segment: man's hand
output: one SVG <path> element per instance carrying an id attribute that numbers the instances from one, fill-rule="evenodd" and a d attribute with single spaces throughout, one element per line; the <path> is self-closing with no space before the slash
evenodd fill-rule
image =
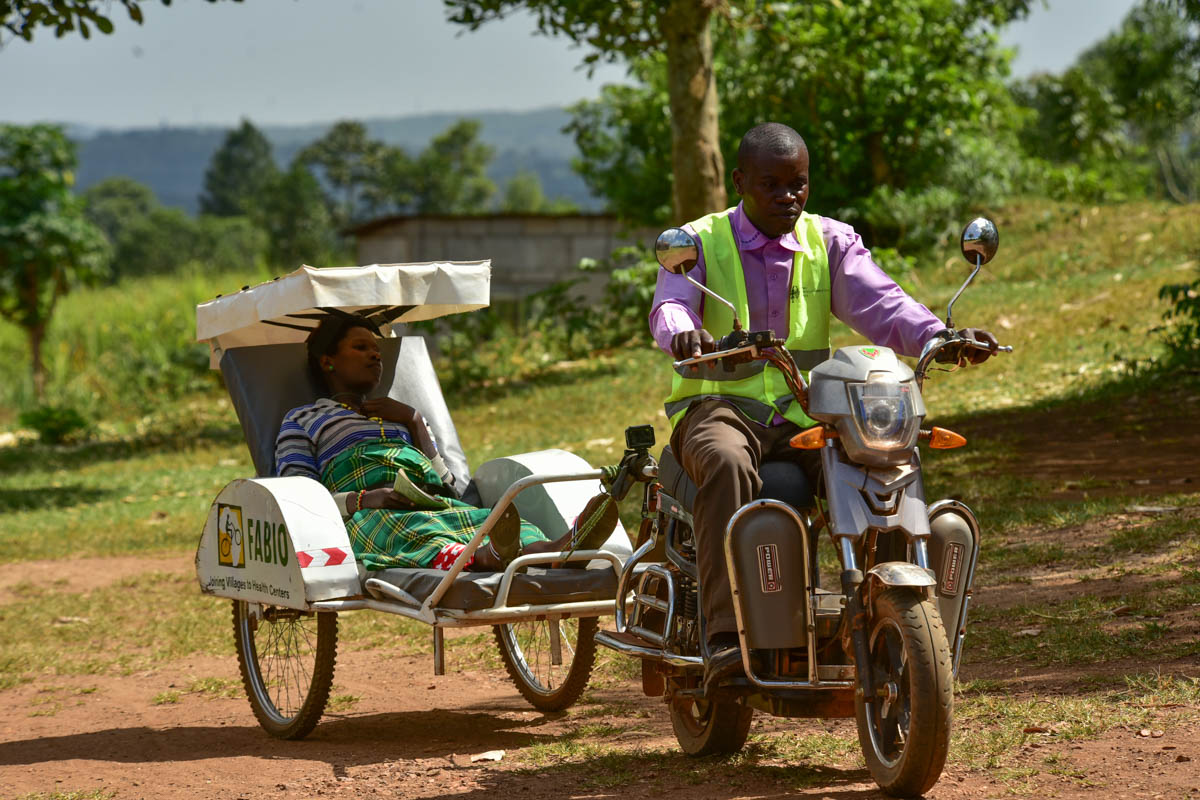
<path id="1" fill-rule="evenodd" d="M 713 336 L 707 331 L 703 329 L 695 329 L 674 334 L 671 341 L 671 350 L 677 361 L 700 356 L 705 353 L 713 352 L 716 348 Z"/>
<path id="2" fill-rule="evenodd" d="M 971 364 L 981 364 L 996 352 L 999 345 L 998 341 L 993 334 L 985 330 L 973 328 L 959 329 L 958 334 L 965 339 L 973 340 L 987 348 L 986 350 L 970 347 L 965 348 L 964 355 Z"/>

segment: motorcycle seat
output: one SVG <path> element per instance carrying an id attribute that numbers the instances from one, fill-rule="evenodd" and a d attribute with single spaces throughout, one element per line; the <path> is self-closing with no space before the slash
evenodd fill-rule
<path id="1" fill-rule="evenodd" d="M 815 497 L 809 480 L 799 465 L 790 461 L 766 461 L 760 465 L 759 473 L 763 483 L 758 499 L 773 499 L 786 503 L 799 510 L 806 510 L 815 506 Z M 683 505 L 686 510 L 691 514 L 697 488 L 676 458 L 669 444 L 663 449 L 659 462 L 659 480 L 665 492 Z"/>

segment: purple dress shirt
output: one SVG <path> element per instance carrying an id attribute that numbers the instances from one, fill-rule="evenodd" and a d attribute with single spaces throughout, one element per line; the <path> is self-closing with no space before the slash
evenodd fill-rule
<path id="1" fill-rule="evenodd" d="M 874 344 L 889 347 L 904 355 L 916 356 L 932 335 L 946 326 L 925 307 L 906 294 L 872 259 L 860 236 L 847 224 L 819 216 L 831 274 L 831 313 Z M 790 328 L 788 291 L 795 252 L 805 250 L 793 231 L 773 240 L 756 228 L 739 204 L 731 215 L 731 224 L 742 260 L 750 319 L 741 321 L 748 330 L 772 329 L 777 336 L 786 336 Z M 673 334 L 702 327 L 704 295 L 681 276 L 660 268 L 649 323 L 656 342 L 668 355 Z M 700 284 L 707 283 L 703 250 L 696 267 L 688 274 Z M 717 339 L 728 331 L 709 331 Z"/>

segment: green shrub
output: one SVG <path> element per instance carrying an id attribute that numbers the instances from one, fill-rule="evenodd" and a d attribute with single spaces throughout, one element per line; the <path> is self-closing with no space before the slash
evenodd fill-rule
<path id="1" fill-rule="evenodd" d="M 71 438 L 78 432 L 87 427 L 87 421 L 75 408 L 68 406 L 43 405 L 21 413 L 19 417 L 20 424 L 37 432 L 41 441 L 48 444 L 59 444 Z"/>
<path id="2" fill-rule="evenodd" d="M 220 271 L 254 269 L 264 258 L 268 247 L 267 234 L 245 217 L 190 217 L 178 209 L 159 207 L 129 223 L 122 231 L 117 240 L 113 271 L 118 278 L 176 273 L 191 263 L 203 264 L 207 270 Z"/>
<path id="3" fill-rule="evenodd" d="M 1159 298 L 1171 303 L 1171 307 L 1163 316 L 1169 322 L 1164 331 L 1164 339 L 1175 361 L 1188 365 L 1200 365 L 1200 277 L 1190 282 L 1164 285 L 1159 291 Z"/>
<path id="4" fill-rule="evenodd" d="M 1131 160 L 1117 161 L 1099 161 L 1087 164 L 1054 163 L 1038 158 L 1030 158 L 1021 165 L 1019 180 L 1022 191 L 1026 194 L 1065 202 L 1086 203 L 1116 203 L 1144 197 L 1153 178 L 1149 167 Z"/>

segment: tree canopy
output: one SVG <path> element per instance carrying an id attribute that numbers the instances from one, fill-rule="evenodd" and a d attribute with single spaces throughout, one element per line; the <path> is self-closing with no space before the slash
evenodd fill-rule
<path id="1" fill-rule="evenodd" d="M 914 220 L 899 217 L 905 209 L 945 207 L 954 193 L 926 191 L 952 182 L 974 186 L 971 166 L 979 157 L 1002 158 L 1006 134 L 1011 139 L 1013 104 L 1004 85 L 1008 59 L 996 42 L 995 26 L 1026 11 L 1027 3 L 992 4 L 978 0 L 950 3 L 939 0 L 883 0 L 873 3 L 779 3 L 731 6 L 729 16 L 716 20 L 714 56 L 721 107 L 721 151 L 733 154 L 741 135 L 756 123 L 773 120 L 789 124 L 806 138 L 812 158 L 812 209 L 834 214 L 848 208 L 873 211 L 865 223 L 886 241 L 912 236 Z M 617 213 L 641 221 L 668 221 L 670 190 L 667 66 L 661 53 L 644 55 L 631 70 L 635 85 L 605 86 L 600 99 L 575 105 L 570 128 L 581 150 L 580 171 L 591 188 L 606 197 Z"/>
<path id="2" fill-rule="evenodd" d="M 370 189 L 380 179 L 384 164 L 389 158 L 387 145 L 370 138 L 364 124 L 358 121 L 344 120 L 336 123 L 323 137 L 304 148 L 296 157 L 295 162 L 313 171 L 334 191 L 331 209 L 335 222 L 341 227 L 359 218 L 363 211 L 374 210 L 381 198 Z"/>
<path id="3" fill-rule="evenodd" d="M 647 184 L 656 181 L 667 189 L 673 221 L 690 219 L 726 206 L 725 144 L 748 128 L 744 118 L 799 120 L 810 124 L 801 133 L 822 135 L 835 145 L 865 121 L 871 123 L 858 138 L 830 155 L 830 163 L 845 163 L 844 176 L 867 174 L 866 182 L 900 185 L 891 178 L 899 157 L 919 154 L 913 140 L 924 137 L 922 114 L 906 114 L 908 105 L 921 105 L 926 118 L 932 105 L 954 101 L 940 116 L 949 117 L 973 88 L 991 77 L 991 71 L 977 79 L 970 72 L 975 47 L 986 61 L 999 52 L 989 30 L 1028 12 L 1031 0 L 878 0 L 873 3 L 774 3 L 751 0 L 444 0 L 450 19 L 472 29 L 518 10 L 531 12 L 542 34 L 561 35 L 586 48 L 584 63 L 622 60 L 653 94 L 652 99 L 617 90 L 606 91 L 600 107 L 584 105 L 573 129 L 579 134 L 587 123 L 606 122 L 612 129 L 578 137 L 615 166 L 662 168 L 668 151 L 670 168 L 656 177 L 644 174 L 619 191 L 626 197 L 641 197 L 639 213 L 661 209 L 662 192 Z M 592 163 L 585 151 L 582 172 L 594 189 L 616 191 L 615 173 Z M 928 78 L 948 87 L 926 102 L 924 92 Z M 620 141 L 630 134 L 641 142 L 632 149 Z M 633 127 L 653 125 L 655 142 L 647 142 L 647 130 Z M 841 119 L 826 112 L 852 112 Z M 902 116 L 902 127 L 888 127 Z M 715 49 L 710 28 L 716 28 Z M 629 112 L 638 120 L 622 119 Z"/>
<path id="4" fill-rule="evenodd" d="M 1076 62 L 1060 74 L 1039 74 L 1014 86 L 1014 95 L 1029 112 L 1021 135 L 1025 150 L 1030 158 L 1046 159 L 1085 171 L 1107 196 L 1118 197 L 1128 193 L 1159 192 L 1181 203 L 1200 199 L 1200 5 L 1190 0 L 1144 0 L 1133 7 L 1118 29 L 1083 53 Z"/>
<path id="5" fill-rule="evenodd" d="M 204 190 L 199 199 L 200 213 L 221 217 L 242 216 L 250 213 L 264 189 L 272 182 L 278 170 L 274 161 L 270 142 L 249 120 L 243 119 L 239 127 L 228 132 L 222 144 L 214 154 L 205 175 Z"/>
<path id="6" fill-rule="evenodd" d="M 40 348 L 58 299 L 77 285 L 94 282 L 106 274 L 111 250 L 102 232 L 83 217 L 82 202 L 70 194 L 76 160 L 74 147 L 58 127 L 46 125 L 23 126 L 0 125 L 0 314 L 23 329 L 29 339 L 34 387 L 41 399 L 46 381 Z"/>
<path id="7" fill-rule="evenodd" d="M 17 37 L 30 42 L 38 29 L 52 29 L 58 38 L 77 31 L 85 39 L 90 38 L 93 27 L 102 34 L 110 34 L 115 29 L 111 18 L 112 0 L 0 0 L 0 27 Z M 143 23 L 142 0 L 118 0 L 119 4 L 124 8 L 130 20 L 138 24 Z M 169 6 L 172 0 L 160 0 L 164 6 Z M 219 0 L 207 0 L 213 4 Z"/>
<path id="8" fill-rule="evenodd" d="M 474 30 L 487 22 L 524 9 L 535 15 L 539 33 L 564 36 L 586 48 L 584 64 L 621 60 L 632 66 L 651 53 L 661 54 L 665 65 L 673 175 L 673 213 L 681 221 L 724 207 L 726 200 L 723 157 L 719 144 L 718 99 L 714 70 L 710 21 L 717 10 L 742 4 L 729 0 L 503 0 L 443 0 L 450 20 Z"/>
<path id="9" fill-rule="evenodd" d="M 321 138 L 303 149 L 296 157 L 295 163 L 312 171 L 331 192 L 328 198 L 331 215 L 337 227 L 343 228 L 369 214 L 408 212 L 431 214 L 465 214 L 480 213 L 488 208 L 496 188 L 485 172 L 493 156 L 493 150 L 480 140 L 480 122 L 460 120 L 435 137 L 424 150 L 413 156 L 400 147 L 391 146 L 370 137 L 364 124 L 357 121 L 343 121 L 336 124 Z"/>

